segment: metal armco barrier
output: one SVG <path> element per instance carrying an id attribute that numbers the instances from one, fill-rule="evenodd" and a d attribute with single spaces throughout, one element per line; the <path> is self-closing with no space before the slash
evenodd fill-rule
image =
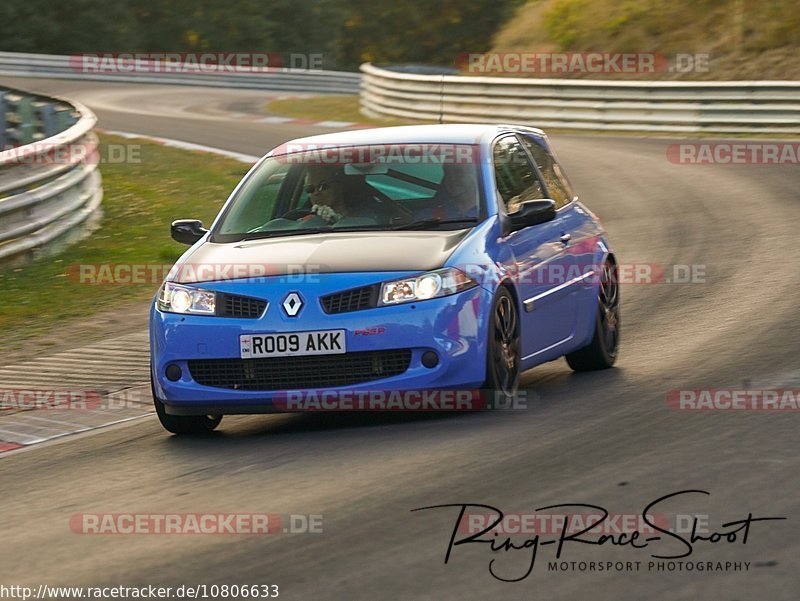
<path id="1" fill-rule="evenodd" d="M 54 78 L 160 84 L 183 85 L 304 92 L 330 94 L 358 94 L 361 77 L 360 73 L 335 71 L 292 69 L 262 73 L 252 72 L 242 68 L 238 72 L 186 73 L 152 72 L 107 73 L 80 69 L 80 61 L 70 56 L 0 52 L 0 75 L 26 77 L 50 77 Z"/>
<path id="2" fill-rule="evenodd" d="M 800 82 L 786 81 L 691 82 L 613 81 L 484 77 L 419 74 L 393 68 L 383 68 L 367 63 L 361 66 L 363 77 L 360 98 L 362 112 L 371 116 L 397 117 L 448 122 L 524 123 L 546 128 L 559 128 L 614 131 L 794 134 L 800 133 Z"/>
<path id="3" fill-rule="evenodd" d="M 85 234 L 90 225 L 98 220 L 102 198 L 101 176 L 98 170 L 97 138 L 92 131 L 97 119 L 89 109 L 77 103 L 43 97 L 16 90 L 0 90 L 0 125 L 2 129 L 0 152 L 0 266 L 20 263 L 40 254 L 54 252 Z"/>
<path id="4" fill-rule="evenodd" d="M 52 136 L 66 129 L 77 121 L 78 117 L 73 106 L 67 103 L 23 92 L 17 93 L 13 91 L 0 89 L 0 123 L 6 125 L 0 128 L 0 151 L 6 147 L 26 144 Z"/>

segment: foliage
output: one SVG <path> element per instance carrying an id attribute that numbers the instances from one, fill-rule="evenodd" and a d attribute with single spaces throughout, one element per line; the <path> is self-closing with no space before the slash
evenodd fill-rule
<path id="1" fill-rule="evenodd" d="M 322 54 L 324 68 L 355 69 L 362 61 L 395 62 L 452 65 L 459 51 L 481 52 L 489 49 L 492 36 L 523 0 L 411 0 L 401 3 L 394 0 L 271 0 L 267 3 L 256 0 L 173 0 L 167 3 L 148 0 L 73 0 L 68 3 L 53 3 L 48 0 L 4 0 L 0 5 L 0 50 L 62 54 L 84 52 L 103 53 L 126 52 L 261 52 Z"/>

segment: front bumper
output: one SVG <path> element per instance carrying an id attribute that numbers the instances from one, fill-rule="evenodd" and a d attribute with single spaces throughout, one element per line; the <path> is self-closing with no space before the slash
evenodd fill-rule
<path id="1" fill-rule="evenodd" d="M 310 392 L 328 392 L 451 389 L 472 389 L 480 387 L 485 379 L 486 316 L 490 314 L 492 295 L 480 286 L 449 296 L 413 303 L 335 314 L 324 313 L 319 298 L 324 295 L 412 274 L 411 273 L 324 274 L 315 276 L 312 281 L 285 282 L 278 278 L 204 283 L 202 288 L 268 300 L 269 306 L 259 319 L 248 319 L 163 313 L 153 304 L 150 323 L 151 364 L 155 394 L 172 414 L 281 412 L 280 400 L 286 398 L 287 390 L 244 390 L 201 385 L 193 379 L 189 362 L 195 360 L 240 359 L 239 335 L 246 334 L 344 329 L 348 353 L 397 349 L 410 349 L 408 369 L 397 375 L 341 387 L 331 386 L 298 389 Z M 289 317 L 280 305 L 289 292 L 299 293 L 304 304 L 297 317 Z M 439 356 L 439 363 L 433 368 L 423 366 L 422 357 L 426 351 L 433 351 Z M 181 368 L 181 376 L 176 382 L 168 379 L 165 372 L 170 364 Z"/>

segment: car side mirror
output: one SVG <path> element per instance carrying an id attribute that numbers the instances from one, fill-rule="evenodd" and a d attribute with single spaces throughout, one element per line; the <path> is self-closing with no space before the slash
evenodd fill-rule
<path id="1" fill-rule="evenodd" d="M 203 226 L 202 220 L 182 219 L 171 222 L 171 237 L 176 241 L 188 245 L 192 245 L 204 236 L 208 231 Z"/>
<path id="2" fill-rule="evenodd" d="M 556 214 L 555 202 L 551 199 L 539 199 L 524 202 L 520 205 L 518 211 L 508 216 L 511 224 L 511 231 L 516 231 L 531 226 L 547 222 L 554 219 Z"/>

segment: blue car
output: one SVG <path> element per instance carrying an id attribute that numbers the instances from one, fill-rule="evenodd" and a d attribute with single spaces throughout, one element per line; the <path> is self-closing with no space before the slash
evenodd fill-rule
<path id="1" fill-rule="evenodd" d="M 328 402 L 312 408 L 388 409 L 383 394 L 402 391 L 415 400 L 430 392 L 491 391 L 487 398 L 514 399 L 522 371 L 563 356 L 574 371 L 603 369 L 614 365 L 619 343 L 619 296 L 616 259 L 598 218 L 577 198 L 543 131 L 523 126 L 471 125 L 432 125 L 368 129 L 309 137 L 288 142 L 263 157 L 240 181 L 209 230 L 198 220 L 175 220 L 171 237 L 192 247 L 180 258 L 157 293 L 150 315 L 151 371 L 154 402 L 161 425 L 174 434 L 196 434 L 214 430 L 224 414 L 305 411 L 309 399 Z M 423 407 L 444 408 L 433 401 Z"/>

